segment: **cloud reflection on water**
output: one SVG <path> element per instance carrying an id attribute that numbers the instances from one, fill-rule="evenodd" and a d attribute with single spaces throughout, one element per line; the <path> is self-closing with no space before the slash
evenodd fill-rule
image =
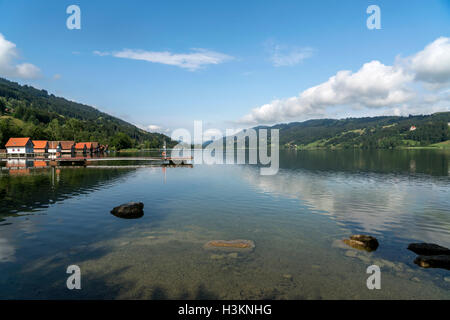
<path id="1" fill-rule="evenodd" d="M 446 245 L 450 245 L 450 201 L 448 197 L 450 185 L 437 183 L 426 177 L 415 179 L 405 176 L 385 174 L 333 172 L 316 172 L 304 170 L 281 169 L 276 176 L 261 176 L 258 171 L 248 165 L 242 168 L 242 176 L 246 181 L 255 186 L 263 192 L 290 198 L 295 198 L 310 206 L 313 211 L 321 214 L 328 215 L 339 223 L 356 230 L 367 233 L 382 233 L 387 231 L 394 232 L 396 237 L 418 239 L 416 240 L 437 242 Z"/>

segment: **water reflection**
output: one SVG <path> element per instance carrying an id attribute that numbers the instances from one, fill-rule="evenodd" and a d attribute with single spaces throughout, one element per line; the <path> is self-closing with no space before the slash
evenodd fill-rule
<path id="1" fill-rule="evenodd" d="M 45 208 L 50 204 L 84 193 L 90 192 L 100 189 L 108 184 L 111 184 L 130 173 L 135 171 L 135 169 L 125 168 L 105 169 L 95 168 L 57 168 L 53 167 L 41 168 L 37 170 L 22 169 L 19 167 L 11 167 L 7 173 L 3 172 L 0 176 L 0 198 L 2 199 L 0 209 L 0 222 L 4 217 L 16 215 L 20 211 L 21 213 L 32 212 L 34 209 Z M 31 164 L 34 168 L 37 161 L 20 161 L 14 165 L 24 165 Z"/>
<path id="2" fill-rule="evenodd" d="M 414 256 L 405 247 L 413 239 L 450 246 L 448 153 L 411 152 L 362 154 L 358 152 L 287 152 L 280 153 L 281 167 L 276 176 L 261 176 L 258 166 L 196 166 L 192 169 L 180 168 L 72 168 L 32 169 L 28 175 L 1 174 L 0 179 L 0 214 L 6 221 L 0 222 L 0 298 L 114 298 L 135 299 L 180 298 L 261 299 L 266 298 L 289 299 L 330 299 L 448 298 L 448 283 L 443 280 L 447 275 L 441 270 L 420 269 L 412 263 Z M 212 253 L 203 249 L 204 243 L 216 239 L 250 239 L 257 246 L 250 254 L 227 255 Z M 357 232 L 376 234 L 381 246 L 373 253 L 355 253 L 350 247 L 336 248 L 332 243 Z M 112 207 L 128 201 L 143 201 L 145 216 L 136 220 L 117 219 L 109 213 Z M 76 293 L 67 290 L 65 268 L 71 264 L 78 264 L 85 273 L 83 291 Z M 383 272 L 383 290 L 371 291 L 366 288 L 366 267 L 371 264 L 381 265 Z M 427 161 L 436 168 L 425 168 Z"/>
<path id="3" fill-rule="evenodd" d="M 352 149 L 348 150 L 315 150 L 307 151 L 285 150 L 281 151 L 280 158 L 280 168 L 302 169 L 314 171 L 357 172 L 390 173 L 401 174 L 419 173 L 437 176 L 450 176 L 450 150 L 423 150 L 419 149 L 391 150 L 369 150 Z"/>
<path id="4" fill-rule="evenodd" d="M 448 165 L 450 154 L 445 152 L 425 152 L 421 150 L 382 151 L 364 152 L 360 150 L 353 151 L 339 151 L 285 152 L 281 158 L 281 169 L 276 176 L 260 176 L 259 171 L 249 166 L 242 167 L 242 177 L 263 192 L 298 199 L 303 203 L 310 206 L 313 211 L 327 215 L 356 232 L 380 234 L 387 231 L 394 232 L 398 238 L 436 242 L 450 246 L 450 199 L 449 195 L 450 181 L 448 177 Z"/>
<path id="5" fill-rule="evenodd" d="M 0 239 L 0 263 L 5 262 L 13 262 L 15 259 L 15 248 L 11 245 L 7 239 L 1 238 Z"/>

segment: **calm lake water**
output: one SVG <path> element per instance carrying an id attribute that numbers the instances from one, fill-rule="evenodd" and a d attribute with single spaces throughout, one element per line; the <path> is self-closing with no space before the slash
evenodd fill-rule
<path id="1" fill-rule="evenodd" d="M 281 151 L 280 156 L 280 170 L 276 176 L 260 176 L 258 167 L 253 165 L 200 165 L 172 168 L 151 167 L 34 169 L 0 172 L 0 299 L 93 299 L 425 299 L 450 299 L 450 271 L 439 269 L 421 269 L 413 263 L 416 255 L 405 248 L 412 242 L 431 242 L 450 247 L 450 152 L 434 150 L 343 151 Z M 256 248 L 250 252 L 229 252 L 204 250 L 204 243 L 215 239 L 246 239 L 254 241 Z M 353 249 L 342 244 L 340 240 L 356 233 L 370 234 L 378 238 L 380 245 L 376 251 L 369 253 Z M 145 214 L 141 219 L 125 220 L 109 214 L 112 207 L 130 201 L 143 201 Z M 373 263 L 381 267 L 381 290 L 368 290 L 366 268 Z M 67 267 L 74 264 L 81 268 L 81 290 L 66 289 Z"/>

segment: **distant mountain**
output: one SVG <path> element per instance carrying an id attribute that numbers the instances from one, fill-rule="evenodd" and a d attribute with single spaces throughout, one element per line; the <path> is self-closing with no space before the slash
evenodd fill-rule
<path id="1" fill-rule="evenodd" d="M 39 90 L 27 85 L 23 85 L 0 78 L 0 148 L 4 148 L 6 141 L 12 136 L 28 136 L 34 139 L 63 140 L 90 141 L 97 141 L 103 144 L 118 148 L 143 147 L 150 148 L 161 147 L 165 139 L 169 147 L 175 145 L 170 138 L 162 134 L 147 132 L 125 121 L 100 111 L 93 107 L 67 100 L 49 93 L 45 90 Z"/>
<path id="2" fill-rule="evenodd" d="M 330 119 L 309 120 L 302 122 L 294 122 L 286 124 L 279 124 L 272 126 L 260 126 L 255 128 L 275 128 L 280 130 L 280 145 L 287 147 L 303 149 L 326 148 L 388 148 L 422 146 L 427 146 L 438 143 L 442 147 L 450 145 L 446 141 L 450 139 L 450 112 L 440 112 L 429 115 L 419 115 L 406 117 L 390 116 L 355 118 L 349 118 L 340 120 Z"/>

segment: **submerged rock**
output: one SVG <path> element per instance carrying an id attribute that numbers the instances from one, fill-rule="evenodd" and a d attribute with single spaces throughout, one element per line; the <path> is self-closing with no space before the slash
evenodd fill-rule
<path id="1" fill-rule="evenodd" d="M 142 217 L 144 213 L 143 214 L 143 210 L 144 204 L 141 202 L 128 202 L 130 203 L 123 204 L 114 208 L 111 212 L 114 216 L 121 218 L 128 219 L 134 219 Z"/>
<path id="2" fill-rule="evenodd" d="M 414 263 L 424 268 L 441 268 L 445 269 L 450 270 L 450 255 L 440 255 L 424 256 L 422 255 L 417 257 L 414 261 Z"/>
<path id="3" fill-rule="evenodd" d="M 376 238 L 368 235 L 353 235 L 348 239 L 344 239 L 343 242 L 348 245 L 354 248 L 369 251 L 374 251 L 378 248 L 379 244 Z"/>
<path id="4" fill-rule="evenodd" d="M 354 258 L 358 256 L 358 253 L 354 250 L 349 250 L 345 252 L 345 254 L 346 256 Z"/>
<path id="5" fill-rule="evenodd" d="M 215 249 L 229 251 L 237 251 L 235 250 L 244 251 L 250 251 L 254 249 L 255 245 L 253 241 L 249 240 L 244 240 L 238 239 L 240 240 L 232 240 L 228 241 L 224 240 L 214 240 L 207 242 L 204 246 L 205 249 Z"/>
<path id="6" fill-rule="evenodd" d="M 293 280 L 293 276 L 290 274 L 283 274 L 283 278 L 287 280 L 292 281 Z"/>
<path id="7" fill-rule="evenodd" d="M 438 255 L 450 255 L 450 249 L 440 246 L 436 244 L 428 243 L 410 243 L 407 249 L 410 250 L 419 255 L 427 256 Z"/>

